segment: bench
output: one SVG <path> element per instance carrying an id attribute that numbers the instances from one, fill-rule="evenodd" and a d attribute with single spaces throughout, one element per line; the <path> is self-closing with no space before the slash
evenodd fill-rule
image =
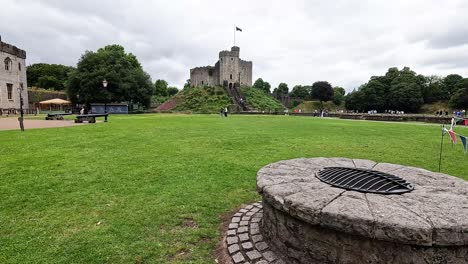
<path id="1" fill-rule="evenodd" d="M 65 115 L 72 115 L 72 113 L 56 113 L 54 114 L 48 113 L 46 117 L 45 116 L 45 120 L 61 120 L 65 119 L 62 117 Z"/>
<path id="2" fill-rule="evenodd" d="M 87 114 L 85 115 L 77 115 L 74 121 L 76 122 L 74 123 L 83 123 L 83 121 L 87 121 L 89 123 L 96 123 L 96 118 L 99 117 L 103 117 L 105 118 L 104 122 L 107 122 L 108 114 Z"/>

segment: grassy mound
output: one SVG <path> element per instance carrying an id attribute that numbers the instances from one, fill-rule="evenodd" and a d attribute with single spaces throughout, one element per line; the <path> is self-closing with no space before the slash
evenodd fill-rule
<path id="1" fill-rule="evenodd" d="M 439 111 L 449 111 L 449 113 L 452 113 L 453 109 L 449 106 L 447 102 L 434 102 L 436 103 L 429 104 L 425 104 L 421 107 L 420 112 L 420 113 L 429 114 L 434 114 Z"/>
<path id="2" fill-rule="evenodd" d="M 183 112 L 187 111 L 195 113 L 217 113 L 221 108 L 226 106 L 232 104 L 232 102 L 227 93 L 222 87 L 189 87 L 191 88 L 186 88 L 179 92 L 174 98 L 177 102 L 177 106 L 171 110 Z"/>
<path id="3" fill-rule="evenodd" d="M 262 91 L 258 89 L 251 87 L 242 87 L 241 91 L 246 100 L 248 105 L 252 110 L 265 111 L 281 111 L 284 107 L 276 100 Z"/>
<path id="4" fill-rule="evenodd" d="M 319 110 L 320 108 L 320 102 L 318 101 L 304 101 L 304 102 L 298 105 L 295 109 L 300 109 L 304 112 L 312 112 L 315 110 Z M 335 111 L 340 108 L 336 106 L 333 102 L 329 101 L 323 103 L 324 109 L 328 110 L 329 111 Z"/>

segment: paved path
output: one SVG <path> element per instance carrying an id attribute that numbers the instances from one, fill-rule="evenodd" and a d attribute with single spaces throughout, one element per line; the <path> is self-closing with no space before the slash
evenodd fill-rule
<path id="1" fill-rule="evenodd" d="M 25 119 L 24 122 L 24 126 L 27 131 L 27 129 L 38 128 L 44 128 L 65 127 L 79 125 L 83 125 L 83 123 L 79 124 L 75 123 L 71 120 L 41 120 Z M 19 124 L 17 116 L 12 118 L 0 118 L 0 130 L 19 130 Z"/>

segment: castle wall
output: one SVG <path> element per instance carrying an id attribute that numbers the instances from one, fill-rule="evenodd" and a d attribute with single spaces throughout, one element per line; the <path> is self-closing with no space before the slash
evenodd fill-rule
<path id="1" fill-rule="evenodd" d="M 241 74 L 241 78 L 240 82 L 241 86 L 252 86 L 252 62 L 250 61 L 246 61 L 240 60 L 239 65 L 239 70 Z"/>
<path id="2" fill-rule="evenodd" d="M 191 73 L 190 76 L 192 86 L 214 86 L 218 85 L 219 81 L 218 76 L 219 76 L 219 72 L 216 67 L 208 66 L 204 67 L 198 67 L 190 70 Z"/>
<path id="3" fill-rule="evenodd" d="M 11 108 L 20 109 L 20 99 L 18 89 L 22 84 L 23 88 L 22 96 L 24 104 L 23 105 L 24 109 L 28 109 L 27 77 L 26 79 L 26 52 L 6 43 L 0 41 L 0 108 L 6 109 Z M 12 61 L 9 65 L 9 69 L 6 69 L 5 64 L 7 58 Z M 12 87 L 11 92 L 11 98 L 8 97 L 8 86 Z"/>

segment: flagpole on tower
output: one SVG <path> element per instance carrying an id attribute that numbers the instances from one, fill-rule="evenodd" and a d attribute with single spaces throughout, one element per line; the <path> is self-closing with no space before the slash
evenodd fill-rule
<path id="1" fill-rule="evenodd" d="M 237 45 L 236 44 L 236 32 L 237 30 L 235 25 L 234 27 L 234 45 L 233 46 Z"/>

